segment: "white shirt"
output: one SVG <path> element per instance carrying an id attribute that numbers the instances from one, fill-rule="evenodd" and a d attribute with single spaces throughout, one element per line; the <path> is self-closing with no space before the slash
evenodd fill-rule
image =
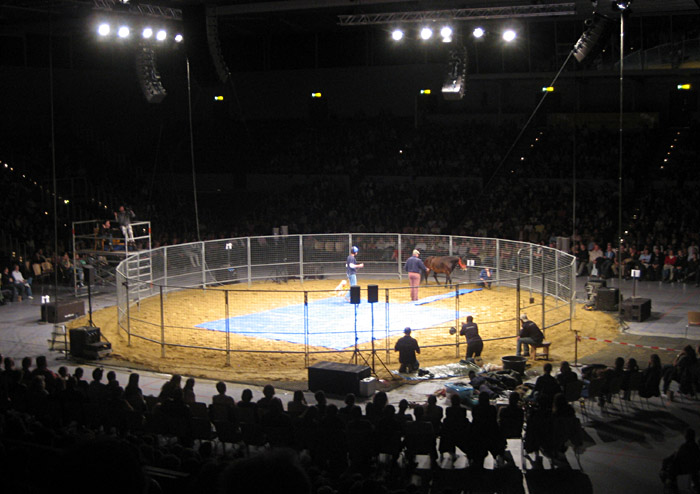
<path id="1" fill-rule="evenodd" d="M 16 282 L 21 283 L 26 283 L 26 281 L 23 277 L 20 271 L 12 271 L 12 275 Z"/>

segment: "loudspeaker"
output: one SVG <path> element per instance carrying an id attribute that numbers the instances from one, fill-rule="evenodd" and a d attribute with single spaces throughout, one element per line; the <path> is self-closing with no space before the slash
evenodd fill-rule
<path id="1" fill-rule="evenodd" d="M 56 323 L 61 323 L 74 318 L 85 315 L 84 301 L 80 300 L 78 301 L 58 302 L 42 304 L 41 307 L 41 319 L 43 322 Z"/>
<path id="2" fill-rule="evenodd" d="M 368 297 L 368 302 L 370 303 L 374 303 L 378 302 L 378 285 L 368 285 L 367 289 Z"/>
<path id="3" fill-rule="evenodd" d="M 614 22 L 613 20 L 597 12 L 592 20 L 587 21 L 588 28 L 581 36 L 573 48 L 574 56 L 579 63 L 589 56 L 594 57 L 602 50 L 610 35 Z"/>
<path id="4" fill-rule="evenodd" d="M 352 304 L 360 304 L 360 286 L 358 285 L 354 285 L 350 287 L 350 299 Z"/>
<path id="5" fill-rule="evenodd" d="M 308 374 L 309 390 L 313 392 L 321 390 L 328 394 L 342 396 L 353 392 L 356 396 L 360 396 L 360 380 L 371 376 L 371 370 L 369 366 L 348 364 L 324 361 L 313 365 L 308 368 Z"/>
<path id="6" fill-rule="evenodd" d="M 80 358 L 95 359 L 103 357 L 111 353 L 111 343 L 101 341 L 101 332 L 99 327 L 84 326 L 70 329 L 69 335 L 70 345 L 70 352 L 72 356 Z"/>
<path id="7" fill-rule="evenodd" d="M 88 264 L 83 266 L 84 280 L 85 285 L 89 286 L 93 284 L 95 280 L 94 279 L 94 266 Z"/>
<path id="8" fill-rule="evenodd" d="M 644 298 L 630 298 L 622 302 L 622 315 L 625 320 L 641 322 L 647 320 L 651 315 L 651 300 Z"/>
<path id="9" fill-rule="evenodd" d="M 597 292 L 596 307 L 597 310 L 608 311 L 615 311 L 618 303 L 619 295 L 619 289 L 615 288 L 604 288 L 600 287 Z"/>

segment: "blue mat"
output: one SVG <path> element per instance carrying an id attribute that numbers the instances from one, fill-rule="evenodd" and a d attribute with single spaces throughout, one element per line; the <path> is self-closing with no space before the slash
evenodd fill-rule
<path id="1" fill-rule="evenodd" d="M 414 305 L 422 305 L 445 299 L 470 293 L 476 291 L 482 290 L 482 288 L 475 288 L 473 289 L 459 289 L 458 294 L 453 291 L 442 294 L 432 296 L 420 299 L 414 302 Z"/>
<path id="2" fill-rule="evenodd" d="M 387 304 L 383 303 L 368 304 L 365 300 L 357 306 L 344 301 L 343 297 L 332 297 L 308 303 L 308 315 L 309 344 L 338 350 L 352 347 L 355 343 L 355 307 L 357 307 L 357 332 L 358 344 L 372 341 L 372 306 L 374 306 L 374 331 L 375 339 L 383 339 L 386 335 L 385 325 Z M 229 329 L 231 333 L 303 344 L 305 339 L 304 332 L 304 304 L 298 304 L 246 315 L 228 318 Z M 390 303 L 388 308 L 392 327 L 388 333 L 392 336 L 402 334 L 404 328 L 423 329 L 446 323 L 454 323 L 455 311 L 453 310 L 417 306 L 413 304 Z M 195 327 L 219 331 L 226 331 L 226 318 L 202 323 Z"/>

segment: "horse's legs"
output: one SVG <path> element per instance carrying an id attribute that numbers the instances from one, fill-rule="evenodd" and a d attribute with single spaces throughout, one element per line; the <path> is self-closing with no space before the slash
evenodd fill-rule
<path id="1" fill-rule="evenodd" d="M 439 280 L 437 276 L 437 272 L 435 271 L 433 271 L 433 275 L 435 279 L 437 285 L 440 285 Z"/>

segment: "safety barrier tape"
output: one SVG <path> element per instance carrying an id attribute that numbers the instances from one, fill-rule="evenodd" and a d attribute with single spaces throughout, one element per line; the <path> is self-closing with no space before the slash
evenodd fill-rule
<path id="1" fill-rule="evenodd" d="M 672 348 L 668 348 L 656 346 L 643 345 L 625 342 L 621 342 L 610 340 L 584 336 L 577 335 L 577 340 L 580 341 L 584 339 L 594 341 L 616 344 L 624 346 L 629 346 L 639 348 L 644 348 L 648 349 L 666 351 L 679 352 L 682 350 Z"/>

